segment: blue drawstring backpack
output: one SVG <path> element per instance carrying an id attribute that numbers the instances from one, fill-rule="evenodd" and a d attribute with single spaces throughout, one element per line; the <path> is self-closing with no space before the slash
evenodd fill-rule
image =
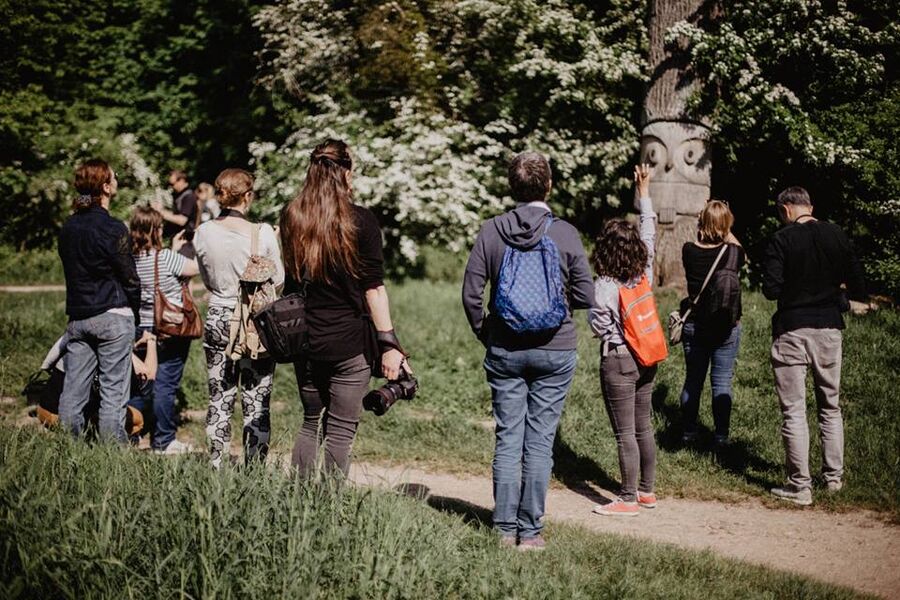
<path id="1" fill-rule="evenodd" d="M 550 215 L 546 220 L 542 238 L 532 249 L 524 250 L 508 246 L 505 251 L 499 273 L 494 305 L 498 316 L 516 333 L 534 333 L 558 328 L 566 318 L 568 311 L 562 279 L 558 247 L 547 234 L 553 219 Z"/>

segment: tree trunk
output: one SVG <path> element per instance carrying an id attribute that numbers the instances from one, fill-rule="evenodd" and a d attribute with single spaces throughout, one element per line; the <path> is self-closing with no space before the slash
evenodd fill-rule
<path id="1" fill-rule="evenodd" d="M 641 160 L 653 167 L 650 191 L 659 220 L 655 269 L 657 285 L 685 287 L 684 271 L 681 261 L 681 245 L 695 239 L 697 215 L 709 198 L 711 168 L 708 121 L 690 113 L 687 103 L 699 84 L 690 67 L 689 56 L 682 44 L 676 43 L 668 47 L 665 43 L 666 32 L 680 20 L 697 24 L 713 16 L 704 0 L 652 0 L 649 30 L 650 44 L 649 57 L 651 76 L 644 103 L 641 137 Z"/>

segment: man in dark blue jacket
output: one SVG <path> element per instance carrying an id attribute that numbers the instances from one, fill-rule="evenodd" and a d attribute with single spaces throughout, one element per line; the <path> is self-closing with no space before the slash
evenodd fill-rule
<path id="1" fill-rule="evenodd" d="M 69 320 L 67 331 L 70 339 L 65 360 L 66 379 L 60 401 L 60 422 L 77 436 L 84 428 L 83 408 L 89 400 L 94 373 L 98 374 L 100 393 L 99 434 L 103 437 L 125 442 L 125 409 L 130 393 L 131 356 L 135 330 L 135 320 L 140 304 L 140 283 L 131 251 L 130 237 L 126 225 L 108 215 L 108 207 L 117 190 L 116 175 L 106 162 L 94 158 L 78 166 L 75 175 L 75 187 L 79 195 L 73 204 L 74 214 L 64 223 L 59 240 L 59 253 L 62 260 L 66 282 L 66 310 Z"/>
<path id="2" fill-rule="evenodd" d="M 484 366 L 492 393 L 493 412 L 496 423 L 496 445 L 493 463 L 494 523 L 503 544 L 525 550 L 543 549 L 542 519 L 552 464 L 552 449 L 565 398 L 573 379 L 576 365 L 576 333 L 572 310 L 592 308 L 594 300 L 591 272 L 579 233 L 572 225 L 554 218 L 546 201 L 551 188 L 551 171 L 547 159 L 535 152 L 525 152 L 515 158 L 509 167 L 509 183 L 518 207 L 483 224 L 472 249 L 465 272 L 462 294 L 463 305 L 471 328 L 487 350 Z M 550 265 L 543 276 L 522 271 L 505 274 L 517 286 L 540 297 L 556 286 L 556 279 L 546 272 L 558 273 L 565 304 L 563 313 L 552 327 L 526 331 L 512 328 L 498 308 L 498 291 L 501 274 L 507 252 L 557 254 L 559 265 Z M 483 291 L 489 281 L 491 289 L 487 316 L 484 309 Z M 549 250 L 542 240 L 546 236 L 556 251 Z"/>

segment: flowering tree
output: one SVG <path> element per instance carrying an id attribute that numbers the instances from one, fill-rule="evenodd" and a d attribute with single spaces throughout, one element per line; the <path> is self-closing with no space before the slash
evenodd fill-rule
<path id="1" fill-rule="evenodd" d="M 266 142 L 253 148 L 266 210 L 276 211 L 297 192 L 311 147 L 328 135 L 343 138 L 355 149 L 360 168 L 354 182 L 357 200 L 380 213 L 392 248 L 407 262 L 415 262 L 418 244 L 442 244 L 453 250 L 464 250 L 483 217 L 499 212 L 508 202 L 504 171 L 510 155 L 530 147 L 548 154 L 554 169 L 553 205 L 558 214 L 587 220 L 604 206 L 617 206 L 629 183 L 625 167 L 638 147 L 632 116 L 643 78 L 641 1 L 615 0 L 600 14 L 584 3 L 567 0 L 501 0 L 354 2 L 339 4 L 323 0 L 284 0 L 260 12 L 256 20 L 265 42 L 263 82 L 273 89 L 286 90 L 295 98 L 290 112 L 297 129 L 280 147 Z"/>
<path id="2" fill-rule="evenodd" d="M 762 240 L 774 225 L 774 212 L 764 210 L 778 190 L 794 183 L 810 188 L 818 213 L 847 227 L 866 256 L 869 276 L 887 291 L 900 292 L 900 241 L 895 234 L 900 228 L 900 175 L 900 147 L 895 133 L 900 125 L 899 90 L 896 67 L 900 56 L 900 8 L 896 2 L 877 0 L 866 2 L 803 0 L 737 0 L 722 4 L 720 18 L 702 27 L 682 21 L 668 31 L 669 42 L 688 41 L 692 65 L 706 81 L 693 100 L 696 110 L 711 117 L 715 127 L 716 169 L 713 175 L 714 193 L 729 198 L 749 238 Z"/>

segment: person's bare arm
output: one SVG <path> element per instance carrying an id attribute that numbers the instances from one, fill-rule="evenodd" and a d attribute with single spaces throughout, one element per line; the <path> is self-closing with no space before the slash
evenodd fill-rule
<path id="1" fill-rule="evenodd" d="M 388 297 L 385 286 L 381 286 L 365 291 L 365 298 L 371 315 L 377 331 L 382 332 L 389 332 L 393 330 Z M 401 366 L 406 357 L 398 350 L 392 348 L 382 353 L 382 369 L 386 379 L 395 380 L 399 378 Z M 406 369 L 411 372 L 407 363 Z"/>
<path id="2" fill-rule="evenodd" d="M 195 276 L 199 274 L 199 267 L 196 259 L 190 258 L 185 258 L 181 272 L 177 277 L 187 278 Z M 187 243 L 184 231 L 180 231 L 172 238 L 172 251 L 177 254 L 181 254 L 181 250 Z"/>
<path id="3" fill-rule="evenodd" d="M 146 348 L 145 358 L 142 360 L 132 353 L 132 360 L 135 371 L 141 379 L 154 380 L 158 370 L 157 337 L 148 331 L 145 331 L 140 339 L 134 344 L 135 349 L 143 344 Z"/>
<path id="4" fill-rule="evenodd" d="M 182 227 L 186 225 L 188 221 L 188 217 L 185 215 L 178 214 L 171 211 L 164 207 L 160 201 L 155 199 L 151 201 L 151 206 L 162 215 L 163 219 L 166 221 Z"/>

